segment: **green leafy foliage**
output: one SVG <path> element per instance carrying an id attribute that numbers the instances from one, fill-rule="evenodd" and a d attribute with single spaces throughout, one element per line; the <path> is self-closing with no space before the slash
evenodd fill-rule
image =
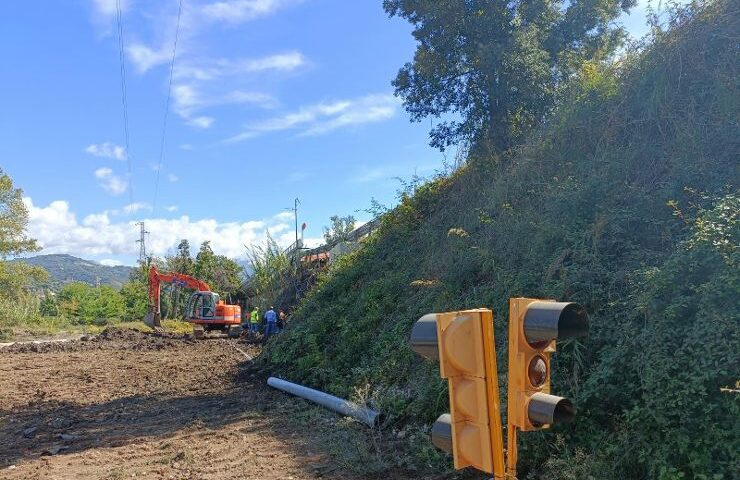
<path id="1" fill-rule="evenodd" d="M 22 190 L 15 188 L 11 178 L 0 169 L 0 259 L 4 259 L 9 255 L 18 255 L 23 253 L 37 251 L 39 248 L 35 240 L 28 238 L 26 234 L 26 229 L 28 221 L 28 213 L 22 199 Z"/>
<path id="2" fill-rule="evenodd" d="M 330 219 L 331 225 L 328 227 L 324 227 L 324 237 L 326 244 L 332 245 L 349 239 L 349 235 L 355 228 L 355 218 L 351 215 L 343 217 L 334 214 Z"/>
<path id="3" fill-rule="evenodd" d="M 35 286 L 47 280 L 48 276 L 47 272 L 42 268 L 6 260 L 6 257 L 36 251 L 40 249 L 35 241 L 27 236 L 26 231 L 28 220 L 28 213 L 22 198 L 22 190 L 15 188 L 11 178 L 0 169 L 0 337 L 4 337 L 8 328 L 28 320 L 38 319 L 39 315 L 38 309 L 39 303 L 32 290 Z"/>
<path id="4" fill-rule="evenodd" d="M 501 396 L 505 402 L 507 301 L 514 296 L 566 299 L 582 303 L 592 315 L 591 335 L 585 340 L 560 342 L 552 366 L 553 391 L 573 399 L 579 408 L 577 423 L 520 436 L 520 478 L 587 479 L 658 478 L 733 479 L 740 470 L 737 389 L 740 344 L 738 256 L 737 124 L 740 96 L 736 33 L 740 28 L 737 3 L 723 0 L 692 6 L 675 17 L 670 31 L 655 31 L 653 42 L 637 53 L 630 52 L 616 65 L 584 64 L 564 94 L 566 99 L 543 128 L 505 159 L 477 156 L 462 170 L 419 187 L 384 217 L 380 230 L 360 250 L 341 259 L 304 300 L 285 332 L 270 343 L 262 358 L 278 375 L 347 397 L 359 387 L 369 388 L 368 402 L 383 409 L 398 424 L 428 424 L 448 408 L 446 386 L 439 378 L 437 365 L 420 359 L 408 349 L 407 340 L 413 322 L 425 313 L 486 306 L 494 309 Z"/>
<path id="5" fill-rule="evenodd" d="M 122 320 L 125 310 L 125 302 L 120 292 L 109 286 L 93 287 L 83 282 L 76 282 L 64 286 L 57 296 L 57 303 L 60 314 L 68 318 L 74 319 L 81 323 L 105 322 L 113 320 Z"/>
<path id="6" fill-rule="evenodd" d="M 283 296 L 287 294 L 293 296 L 295 291 L 290 290 L 294 283 L 295 275 L 294 264 L 289 256 L 269 235 L 264 245 L 257 244 L 248 249 L 247 254 L 249 260 L 250 270 L 246 283 L 246 292 L 247 300 L 250 306 L 257 307 L 263 312 L 271 306 L 283 304 Z"/>
<path id="7" fill-rule="evenodd" d="M 487 0 L 384 0 L 383 5 L 388 15 L 406 18 L 414 27 L 413 35 L 419 43 L 413 61 L 402 67 L 393 83 L 413 121 L 449 114 L 458 119 L 440 122 L 430 133 L 432 145 L 441 149 L 461 141 L 468 141 L 501 152 L 518 143 L 547 115 L 554 104 L 561 84 L 575 73 L 583 63 L 592 59 L 608 57 L 621 42 L 624 32 L 613 21 L 636 4 L 636 0 L 527 0 L 516 2 L 499 2 Z"/>
<path id="8" fill-rule="evenodd" d="M 223 255 L 216 255 L 211 248 L 209 240 L 202 243 L 193 265 L 193 272 L 195 277 L 208 283 L 212 290 L 217 292 L 227 299 L 229 295 L 236 295 L 242 286 L 243 278 L 242 276 L 243 270 L 241 266 L 233 260 Z"/>

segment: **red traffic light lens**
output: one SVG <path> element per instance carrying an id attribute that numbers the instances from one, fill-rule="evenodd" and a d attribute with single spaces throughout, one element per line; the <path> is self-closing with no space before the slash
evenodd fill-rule
<path id="1" fill-rule="evenodd" d="M 528 367 L 528 377 L 530 384 L 534 387 L 540 387 L 546 382 L 548 373 L 547 369 L 547 365 L 544 358 L 538 355 L 532 358 Z"/>

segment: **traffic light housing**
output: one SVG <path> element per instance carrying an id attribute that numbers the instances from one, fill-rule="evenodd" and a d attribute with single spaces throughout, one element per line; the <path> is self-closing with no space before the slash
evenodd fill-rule
<path id="1" fill-rule="evenodd" d="M 453 454 L 456 470 L 471 466 L 500 478 L 504 476 L 503 446 L 493 326 L 493 314 L 491 310 L 478 309 L 426 315 L 416 322 L 412 330 L 410 342 L 413 350 L 424 357 L 440 361 L 440 376 L 448 380 L 451 413 L 440 416 L 432 428 L 432 441 L 436 446 Z"/>
<path id="2" fill-rule="evenodd" d="M 510 301 L 509 328 L 508 403 L 507 454 L 508 474 L 515 477 L 516 465 L 516 430 L 527 431 L 540 430 L 554 424 L 570 422 L 575 419 L 575 408 L 571 400 L 551 395 L 550 370 L 550 356 L 556 349 L 556 340 L 585 336 L 589 328 L 589 318 L 583 307 L 575 303 L 513 297 Z"/>

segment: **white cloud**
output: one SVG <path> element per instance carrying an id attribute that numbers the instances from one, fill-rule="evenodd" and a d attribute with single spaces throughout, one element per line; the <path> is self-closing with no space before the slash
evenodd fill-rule
<path id="1" fill-rule="evenodd" d="M 149 204 L 140 202 L 134 202 L 123 207 L 123 212 L 127 215 L 131 215 L 144 210 L 151 211 L 152 207 Z"/>
<path id="2" fill-rule="evenodd" d="M 215 120 L 213 117 L 203 116 L 192 118 L 187 121 L 188 125 L 204 129 L 208 128 L 212 125 Z"/>
<path id="3" fill-rule="evenodd" d="M 110 224 L 110 220 L 108 212 L 105 212 L 97 214 L 91 214 L 87 216 L 83 219 L 83 225 L 90 227 L 104 227 Z"/>
<path id="4" fill-rule="evenodd" d="M 235 90 L 225 94 L 204 94 L 196 84 L 178 84 L 173 86 L 172 94 L 173 100 L 173 111 L 181 117 L 188 125 L 198 128 L 209 128 L 216 120 L 212 117 L 203 115 L 199 116 L 196 113 L 206 108 L 225 105 L 251 104 L 263 108 L 269 108 L 277 102 L 272 96 L 258 92 L 247 92 L 240 90 Z"/>
<path id="5" fill-rule="evenodd" d="M 190 144 L 182 144 L 178 147 L 182 150 L 187 151 L 191 151 L 193 150 L 193 146 Z"/>
<path id="6" fill-rule="evenodd" d="M 167 177 L 170 182 L 174 183 L 178 181 L 179 181 L 179 177 L 176 175 L 172 173 L 169 173 Z"/>
<path id="7" fill-rule="evenodd" d="M 287 4 L 292 2 L 284 0 L 233 0 L 229 1 L 220 1 L 209 3 L 203 6 L 201 10 L 202 14 L 213 20 L 222 21 L 230 23 L 239 23 L 252 20 L 256 18 L 270 14 Z"/>
<path id="8" fill-rule="evenodd" d="M 93 6 L 96 13 L 102 16 L 106 17 L 110 17 L 116 15 L 117 11 L 116 6 L 117 0 L 92 0 Z M 128 5 L 128 0 L 120 0 L 120 4 L 122 12 L 126 12 Z"/>
<path id="9" fill-rule="evenodd" d="M 153 68 L 159 65 L 167 63 L 171 61 L 171 47 L 164 46 L 156 50 L 140 43 L 135 43 L 126 48 L 126 52 L 129 60 L 133 63 L 138 73 L 144 73 Z"/>
<path id="10" fill-rule="evenodd" d="M 291 211 L 284 211 L 275 215 L 274 218 L 282 222 L 291 221 L 294 217 L 294 213 Z"/>
<path id="11" fill-rule="evenodd" d="M 178 206 L 176 205 L 173 205 L 165 207 L 165 210 L 169 212 L 174 212 L 178 210 Z"/>
<path id="12" fill-rule="evenodd" d="M 109 142 L 105 142 L 101 144 L 90 144 L 83 150 L 89 154 L 97 157 L 110 158 L 118 160 L 126 160 L 126 155 L 125 148 L 121 146 L 113 144 Z"/>
<path id="13" fill-rule="evenodd" d="M 293 52 L 275 55 L 256 60 L 247 61 L 244 66 L 244 70 L 248 72 L 256 72 L 268 70 L 277 70 L 290 71 L 305 65 L 306 61 L 305 57 L 299 52 Z"/>
<path id="14" fill-rule="evenodd" d="M 248 125 L 243 132 L 226 140 L 227 144 L 259 136 L 266 133 L 293 129 L 298 130 L 300 135 L 320 135 L 345 126 L 376 122 L 388 119 L 395 115 L 399 104 L 398 100 L 390 94 L 367 95 L 356 99 L 338 101 L 327 103 L 321 103 L 301 108 L 297 111 Z"/>
<path id="15" fill-rule="evenodd" d="M 211 101 L 211 105 L 216 104 L 252 104 L 261 108 L 274 108 L 277 104 L 276 99 L 270 95 L 258 92 L 247 92 L 240 90 L 235 90 L 221 97 L 216 97 L 215 102 Z"/>
<path id="16" fill-rule="evenodd" d="M 289 51 L 260 58 L 252 59 L 248 58 L 235 60 L 222 58 L 213 59 L 209 58 L 188 59 L 176 65 L 174 75 L 176 79 L 184 81 L 210 81 L 225 77 L 232 77 L 252 73 L 256 73 L 270 71 L 289 72 L 309 64 L 304 55 L 297 51 Z"/>
<path id="17" fill-rule="evenodd" d="M 139 226 L 133 221 L 112 222 L 106 213 L 88 215 L 80 223 L 66 201 L 55 201 L 46 206 L 36 206 L 29 196 L 23 199 L 29 214 L 28 234 L 37 239 L 43 248 L 43 253 L 66 253 L 82 256 L 126 256 L 135 257 L 138 253 Z M 214 252 L 234 258 L 244 258 L 246 245 L 253 245 L 265 241 L 267 230 L 292 233 L 282 213 L 269 218 L 242 222 L 220 222 L 214 219 L 192 219 L 185 215 L 173 219 L 155 218 L 145 219 L 147 229 L 150 233 L 147 239 L 147 250 L 156 256 L 162 256 L 174 250 L 181 239 L 187 238 L 194 247 L 209 239 Z M 291 234 L 277 239 L 285 248 L 293 242 Z"/>
<path id="18" fill-rule="evenodd" d="M 125 192 L 128 187 L 127 182 L 113 173 L 112 169 L 105 167 L 95 170 L 94 175 L 99 181 L 99 185 L 112 195 L 119 195 Z"/>

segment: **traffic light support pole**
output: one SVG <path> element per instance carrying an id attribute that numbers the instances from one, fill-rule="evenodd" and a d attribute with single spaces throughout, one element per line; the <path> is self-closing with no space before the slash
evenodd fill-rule
<path id="1" fill-rule="evenodd" d="M 491 400 L 489 403 L 489 413 L 490 427 L 492 442 L 492 449 L 494 473 L 494 478 L 497 480 L 505 478 L 504 452 L 499 393 L 499 386 L 494 334 L 494 323 L 493 312 L 485 309 L 482 313 L 483 320 L 482 324 L 483 328 L 483 335 L 491 341 L 483 343 L 486 350 L 486 356 L 490 361 L 492 382 L 488 382 L 488 395 Z"/>
<path id="2" fill-rule="evenodd" d="M 512 423 L 512 410 L 507 411 L 507 425 L 506 464 L 506 480 L 516 480 L 518 455 L 517 433 L 517 429 L 516 425 Z M 519 334 L 518 330 L 519 326 L 516 319 L 519 315 L 519 302 L 510 300 L 509 311 L 508 334 L 508 364 L 510 371 L 512 365 L 516 364 L 517 349 L 515 343 Z M 511 371 L 508 376 L 507 395 L 507 399 L 508 405 L 512 405 L 512 402 L 517 394 L 513 385 Z"/>
<path id="3" fill-rule="evenodd" d="M 509 423 L 507 426 L 507 443 L 506 448 L 507 453 L 506 480 L 516 480 L 517 450 L 517 431 L 515 426 Z"/>

